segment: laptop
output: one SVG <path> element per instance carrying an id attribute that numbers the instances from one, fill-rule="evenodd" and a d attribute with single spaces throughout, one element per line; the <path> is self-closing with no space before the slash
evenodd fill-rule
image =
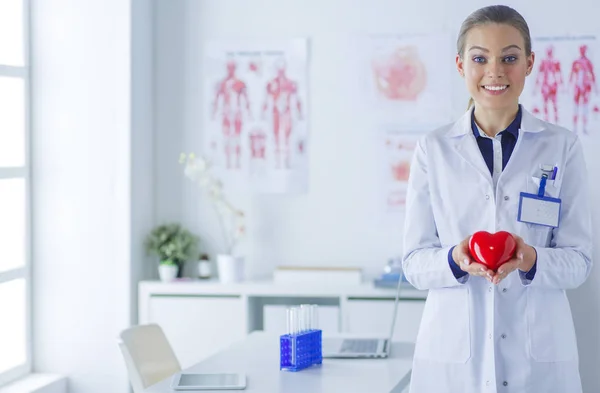
<path id="1" fill-rule="evenodd" d="M 392 319 L 390 332 L 388 338 L 322 338 L 322 358 L 387 358 L 391 353 L 391 345 L 396 319 L 402 280 L 400 275 L 398 282 L 393 314 Z"/>

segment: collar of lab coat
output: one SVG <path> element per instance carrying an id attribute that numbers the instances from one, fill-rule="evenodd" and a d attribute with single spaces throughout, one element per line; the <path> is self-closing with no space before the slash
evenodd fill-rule
<path id="1" fill-rule="evenodd" d="M 521 106 L 522 115 L 520 131 L 525 132 L 537 133 L 544 130 L 545 128 L 544 122 L 533 115 Z M 471 114 L 474 109 L 473 105 L 461 118 L 456 121 L 447 134 L 447 136 L 452 137 L 464 135 L 472 132 L 471 123 Z"/>

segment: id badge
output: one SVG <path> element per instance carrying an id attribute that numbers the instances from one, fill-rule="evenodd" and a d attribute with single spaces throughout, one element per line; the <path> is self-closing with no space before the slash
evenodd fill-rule
<path id="1" fill-rule="evenodd" d="M 544 175 L 541 180 L 539 190 L 537 195 L 523 192 L 520 193 L 520 196 L 517 221 L 557 228 L 559 225 L 561 206 L 561 199 L 544 196 L 546 180 L 546 176 Z"/>

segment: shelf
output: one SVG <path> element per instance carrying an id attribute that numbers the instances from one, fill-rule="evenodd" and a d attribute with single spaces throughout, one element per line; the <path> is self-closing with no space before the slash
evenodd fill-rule
<path id="1" fill-rule="evenodd" d="M 259 280 L 228 284 L 223 284 L 216 280 L 194 280 L 190 281 L 180 281 L 165 283 L 158 281 L 140 281 L 140 290 L 155 296 L 177 295 L 188 296 L 208 296 L 212 295 L 219 296 L 300 297 L 336 297 L 356 299 L 394 299 L 396 294 L 395 288 L 379 288 L 368 282 L 358 285 L 337 285 L 333 283 L 327 285 L 319 284 L 304 285 L 296 284 L 277 284 L 270 280 Z M 407 299 L 424 300 L 427 296 L 427 291 L 418 290 L 407 283 L 402 283 L 400 298 Z"/>

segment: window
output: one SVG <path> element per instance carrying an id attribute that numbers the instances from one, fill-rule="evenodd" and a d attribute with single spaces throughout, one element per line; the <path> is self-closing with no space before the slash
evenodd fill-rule
<path id="1" fill-rule="evenodd" d="M 30 271 L 30 221 L 29 130 L 28 126 L 29 106 L 28 24 L 29 10 L 28 0 L 0 0 L 0 386 L 31 371 L 31 323 L 30 312 L 31 308 Z"/>

